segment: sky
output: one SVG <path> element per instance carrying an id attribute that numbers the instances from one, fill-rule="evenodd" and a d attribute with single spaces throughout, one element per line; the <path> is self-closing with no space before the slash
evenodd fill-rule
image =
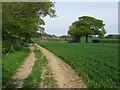
<path id="1" fill-rule="evenodd" d="M 61 35 L 67 35 L 68 29 L 69 31 L 69 26 L 74 22 L 78 20 L 79 17 L 84 16 L 91 16 L 97 19 L 99 19 L 103 20 L 104 24 L 105 24 L 105 28 L 107 32 L 106 35 L 111 34 L 117 34 L 118 32 L 118 2 L 56 2 L 54 7 L 56 11 L 56 13 L 58 17 L 54 18 L 50 18 L 49 16 L 45 17 L 44 20 L 46 24 L 44 27 L 45 27 L 45 32 L 49 34 L 60 36 Z"/>

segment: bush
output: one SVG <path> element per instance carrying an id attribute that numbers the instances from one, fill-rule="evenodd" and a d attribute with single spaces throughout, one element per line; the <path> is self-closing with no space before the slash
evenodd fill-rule
<path id="1" fill-rule="evenodd" d="M 67 42 L 70 43 L 80 43 L 71 39 Z"/>
<path id="2" fill-rule="evenodd" d="M 10 48 L 11 48 L 11 44 L 9 42 L 3 41 L 2 42 L 2 53 L 6 53 L 9 52 Z"/>
<path id="3" fill-rule="evenodd" d="M 93 43 L 120 43 L 120 40 L 92 40 Z"/>
<path id="4" fill-rule="evenodd" d="M 92 40 L 93 43 L 100 43 L 100 40 Z"/>
<path id="5" fill-rule="evenodd" d="M 120 43 L 120 40 L 101 40 L 101 43 Z"/>
<path id="6" fill-rule="evenodd" d="M 73 43 L 73 41 L 71 40 L 69 40 L 68 43 Z"/>
<path id="7" fill-rule="evenodd" d="M 66 38 L 65 41 L 68 41 Z"/>

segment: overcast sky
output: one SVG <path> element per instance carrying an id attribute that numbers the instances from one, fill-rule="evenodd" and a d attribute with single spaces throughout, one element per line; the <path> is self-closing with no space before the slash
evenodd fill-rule
<path id="1" fill-rule="evenodd" d="M 69 27 L 73 22 L 78 20 L 78 17 L 85 16 L 91 16 L 96 18 L 99 19 L 103 20 L 104 24 L 106 25 L 105 28 L 107 32 L 107 34 L 113 34 L 111 33 L 117 34 L 118 32 L 118 3 L 116 2 L 56 2 L 55 5 L 56 14 L 59 16 L 56 18 L 51 18 L 48 16 L 44 18 L 46 25 L 44 26 L 45 28 L 45 32 L 49 34 L 61 36 L 59 35 L 67 35 L 67 33 L 69 29 Z"/>

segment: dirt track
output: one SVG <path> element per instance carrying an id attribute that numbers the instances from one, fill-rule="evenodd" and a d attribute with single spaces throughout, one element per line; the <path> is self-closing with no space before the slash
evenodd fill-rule
<path id="1" fill-rule="evenodd" d="M 56 79 L 58 86 L 58 88 L 87 88 L 87 87 L 80 77 L 79 77 L 75 71 L 76 70 L 73 70 L 70 66 L 57 56 L 51 52 L 44 48 L 36 44 L 35 44 L 38 48 L 39 46 L 39 48 L 44 55 L 45 55 L 49 62 L 49 64 L 48 64 L 51 70 L 54 75 L 55 80 Z"/>
<path id="2" fill-rule="evenodd" d="M 21 65 L 16 74 L 13 76 L 11 81 L 10 82 L 10 83 L 15 85 L 17 89 L 18 88 L 21 88 L 24 82 L 24 81 L 28 76 L 31 72 L 32 70 L 32 68 L 34 64 L 34 62 L 36 59 L 35 60 L 34 47 L 32 46 L 30 46 L 30 50 L 31 52 L 24 62 L 23 65 Z"/>

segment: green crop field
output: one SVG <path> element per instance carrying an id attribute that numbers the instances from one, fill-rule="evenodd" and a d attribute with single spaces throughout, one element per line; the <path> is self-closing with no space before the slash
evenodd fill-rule
<path id="1" fill-rule="evenodd" d="M 84 81 L 87 85 L 88 87 L 93 88 L 115 88 L 119 87 L 118 76 L 118 44 L 106 43 L 101 43 L 97 44 L 91 43 L 68 43 L 50 42 L 40 42 L 38 44 L 46 48 L 54 53 L 61 58 L 71 66 L 72 66 L 72 68 L 76 70 L 79 75 Z"/>

